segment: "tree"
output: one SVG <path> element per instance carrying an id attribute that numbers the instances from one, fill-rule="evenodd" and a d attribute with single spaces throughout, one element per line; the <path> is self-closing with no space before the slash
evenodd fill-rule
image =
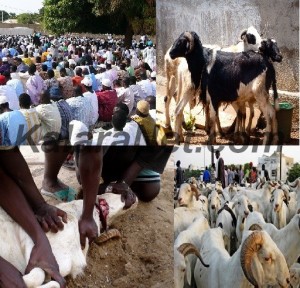
<path id="1" fill-rule="evenodd" d="M 146 29 L 143 27 L 147 25 L 150 29 L 146 31 L 151 35 L 155 34 L 155 19 L 156 15 L 155 10 L 155 1 L 151 0 L 146 1 L 136 0 L 125 0 L 121 1 L 117 0 L 88 0 L 89 2 L 94 4 L 93 11 L 96 15 L 107 15 L 113 13 L 117 15 L 118 17 L 117 21 L 122 21 L 124 18 L 126 23 L 125 41 L 125 45 L 131 45 L 131 40 L 134 33 L 139 34 L 144 34 Z"/>
<path id="2" fill-rule="evenodd" d="M 3 20 L 4 21 L 10 18 L 10 17 L 9 13 L 5 12 L 7 11 L 1 10 L 0 11 L 1 22 Z"/>
<path id="3" fill-rule="evenodd" d="M 300 163 L 295 163 L 291 168 L 288 173 L 288 180 L 289 182 L 293 182 L 295 180 L 299 177 L 300 177 Z"/>
<path id="4" fill-rule="evenodd" d="M 35 22 L 35 18 L 34 14 L 26 13 L 22 13 L 17 16 L 17 19 L 18 23 L 23 24 L 34 24 Z"/>

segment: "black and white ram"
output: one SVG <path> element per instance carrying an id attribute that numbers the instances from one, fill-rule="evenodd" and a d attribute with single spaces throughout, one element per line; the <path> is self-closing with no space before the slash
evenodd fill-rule
<path id="1" fill-rule="evenodd" d="M 188 102 L 191 110 L 196 104 L 198 96 L 200 92 L 200 85 L 202 73 L 203 71 L 198 69 L 197 63 L 202 59 L 201 54 L 197 53 L 198 49 L 197 45 L 194 41 L 193 33 L 189 32 L 185 32 L 185 37 L 189 38 L 188 49 L 186 53 L 187 57 L 179 57 L 175 59 L 171 58 L 169 53 L 172 48 L 172 45 L 166 53 L 164 59 L 167 82 L 166 87 L 165 108 L 165 124 L 167 128 L 171 128 L 170 112 L 169 108 L 172 97 L 176 95 L 175 124 L 175 134 L 178 142 L 183 142 L 182 124 L 183 120 L 183 110 Z M 255 28 L 252 26 L 243 31 L 240 36 L 241 41 L 236 45 L 221 49 L 218 45 L 202 45 L 211 51 L 213 49 L 222 50 L 232 52 L 239 52 L 251 50 L 257 51 L 260 45 L 261 39 L 259 34 Z M 217 118 L 217 124 L 219 132 L 222 133 L 220 123 Z M 206 125 L 206 131 L 208 128 Z"/>
<path id="2" fill-rule="evenodd" d="M 193 69 L 195 74 L 200 75 L 201 81 L 200 85 L 201 89 L 200 95 L 200 99 L 211 104 L 206 106 L 206 126 L 210 126 L 209 139 L 211 143 L 215 143 L 215 124 L 218 119 L 218 107 L 223 102 L 229 102 L 238 107 L 244 107 L 246 102 L 250 103 L 256 101 L 266 120 L 267 124 L 266 131 L 263 144 L 267 144 L 270 138 L 271 132 L 273 133 L 273 142 L 277 143 L 278 138 L 277 133 L 277 122 L 274 109 L 269 101 L 269 88 L 273 83 L 275 107 L 278 107 L 276 85 L 275 70 L 270 58 L 274 61 L 280 62 L 282 58 L 276 43 L 270 39 L 265 40 L 260 54 L 252 51 L 237 53 L 224 52 L 216 49 L 210 49 L 203 47 L 198 35 L 194 32 L 183 32 L 174 43 L 169 53 L 171 59 L 175 59 L 179 57 L 185 57 L 187 61 Z M 194 48 L 193 53 L 198 55 L 199 60 L 196 64 L 190 52 L 190 44 L 191 38 L 186 35 L 192 35 Z"/>

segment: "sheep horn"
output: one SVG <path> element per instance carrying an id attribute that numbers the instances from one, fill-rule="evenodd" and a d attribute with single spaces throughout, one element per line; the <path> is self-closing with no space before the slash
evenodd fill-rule
<path id="1" fill-rule="evenodd" d="M 299 179 L 298 177 L 294 182 L 290 183 L 288 180 L 287 182 L 290 187 L 294 188 L 298 185 Z"/>
<path id="2" fill-rule="evenodd" d="M 253 254 L 258 252 L 261 248 L 264 242 L 263 237 L 263 235 L 261 231 L 254 231 L 253 233 L 249 235 L 247 239 L 243 242 L 240 255 L 240 259 L 242 268 L 245 276 L 250 283 L 256 287 L 258 287 L 258 284 L 252 273 L 251 266 L 253 255 Z"/>
<path id="3" fill-rule="evenodd" d="M 116 229 L 111 229 L 105 232 L 100 234 L 100 235 L 95 241 L 96 245 L 97 243 L 98 245 L 103 243 L 113 238 L 121 238 L 121 233 Z"/>
<path id="4" fill-rule="evenodd" d="M 240 37 L 241 40 L 244 40 L 243 36 L 246 35 L 247 31 L 247 29 L 246 29 L 242 31 Z"/>
<path id="5" fill-rule="evenodd" d="M 191 189 L 196 198 L 197 202 L 199 198 L 199 192 L 197 188 L 192 184 L 190 184 Z"/>
<path id="6" fill-rule="evenodd" d="M 250 231 L 257 231 L 255 230 L 260 231 L 262 230 L 262 227 L 258 224 L 252 224 L 249 228 Z"/>
<path id="7" fill-rule="evenodd" d="M 189 52 L 188 50 L 186 54 L 191 53 L 194 48 L 194 38 L 191 33 L 192 32 L 188 32 L 188 31 L 184 33 L 184 37 L 186 37 L 189 42 L 190 47 L 189 48 Z"/>
<path id="8" fill-rule="evenodd" d="M 197 247 L 190 243 L 183 243 L 185 244 L 181 244 L 177 249 L 184 257 L 190 254 L 195 254 L 199 259 L 203 265 L 203 266 L 208 267 L 209 267 L 209 265 L 204 263 L 202 258 Z"/>

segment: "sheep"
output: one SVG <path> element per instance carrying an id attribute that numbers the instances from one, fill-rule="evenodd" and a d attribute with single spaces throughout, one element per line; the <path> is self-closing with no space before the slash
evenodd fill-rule
<path id="1" fill-rule="evenodd" d="M 239 52 L 252 50 L 254 51 L 258 51 L 260 44 L 262 40 L 261 37 L 256 29 L 252 26 L 250 26 L 250 27 L 242 31 L 241 35 L 240 36 L 240 40 L 238 44 L 227 47 L 221 49 L 222 51 L 231 52 Z"/>
<path id="2" fill-rule="evenodd" d="M 200 254 L 204 262 L 209 264 L 209 268 L 203 269 L 198 259 L 194 271 L 194 276 L 197 288 L 204 287 L 214 288 L 221 287 L 237 287 L 241 288 L 250 287 L 267 287 L 267 285 L 277 285 L 281 287 L 288 287 L 289 283 L 289 271 L 285 260 L 282 254 L 266 231 L 247 231 L 243 237 L 242 244 L 236 252 L 230 257 L 224 246 L 223 235 L 223 230 L 220 228 L 214 228 L 204 232 L 201 239 L 201 247 Z"/>
<path id="3" fill-rule="evenodd" d="M 222 191 L 220 190 L 213 190 L 209 196 L 208 197 L 209 208 L 210 224 L 211 228 L 212 228 L 216 227 L 216 223 L 218 212 L 224 204 L 228 199 L 225 199 L 225 197 Z"/>
<path id="4" fill-rule="evenodd" d="M 208 219 L 208 213 L 204 211 L 200 211 L 200 210 L 196 208 L 179 207 L 175 209 L 174 210 L 174 239 L 176 239 L 178 235 L 181 231 L 186 230 L 191 223 L 197 218 L 202 216 Z"/>
<path id="5" fill-rule="evenodd" d="M 300 213 L 300 178 L 299 178 L 294 181 L 295 182 L 289 183 L 288 181 L 288 185 L 292 188 L 291 189 L 295 191 L 296 195 L 297 202 L 297 206 L 296 209 L 297 213 Z"/>
<path id="6" fill-rule="evenodd" d="M 195 208 L 205 212 L 206 214 L 208 210 L 208 201 L 206 197 L 201 195 L 199 195 L 199 191 L 198 190 L 195 186 L 194 184 L 183 183 L 180 187 L 178 197 L 178 205 L 181 207 Z"/>
<path id="7" fill-rule="evenodd" d="M 299 288 L 300 286 L 300 264 L 298 263 L 294 263 L 290 268 L 290 280 L 291 288 Z"/>
<path id="8" fill-rule="evenodd" d="M 257 224 L 265 231 L 269 234 L 283 254 L 286 260 L 288 267 L 291 267 L 297 260 L 300 255 L 300 214 L 296 214 L 288 224 L 284 227 L 278 230 L 274 225 L 270 223 L 266 223 L 261 213 L 257 212 L 253 212 L 249 214 L 246 220 L 245 227 L 245 231 L 250 229 L 252 225 Z"/>
<path id="9" fill-rule="evenodd" d="M 192 281 L 194 268 L 196 262 L 194 258 L 188 259 L 192 257 L 187 257 L 187 255 L 182 252 L 187 250 L 182 248 L 185 243 L 191 243 L 197 247 L 198 247 L 203 232 L 209 229 L 209 225 L 207 219 L 201 216 L 194 220 L 192 224 L 185 230 L 180 233 L 177 237 L 174 243 L 174 288 L 184 288 L 184 277 L 186 277 L 186 281 L 190 286 Z M 196 249 L 188 251 L 198 251 Z"/>
<path id="10" fill-rule="evenodd" d="M 284 227 L 287 223 L 288 215 L 288 209 L 287 204 L 286 204 L 288 200 L 285 192 L 281 189 L 276 189 L 273 193 L 271 200 L 273 210 L 272 213 L 272 221 L 273 225 L 279 229 Z"/>
<path id="11" fill-rule="evenodd" d="M 46 234 L 48 238 L 54 255 L 59 266 L 59 270 L 62 276 L 72 275 L 73 278 L 82 273 L 86 265 L 86 257 L 89 246 L 88 239 L 86 241 L 85 250 L 81 249 L 78 225 L 78 221 L 82 213 L 83 205 L 83 200 L 76 200 L 71 202 L 58 204 L 57 207 L 67 212 L 68 218 L 68 223 L 64 224 L 64 229 L 56 233 L 49 232 Z M 23 275 L 29 259 L 31 251 L 34 245 L 34 243 L 24 230 L 7 215 L 5 211 L 0 208 L 0 219 L 2 230 L 0 250 L 0 256 L 4 258 L 18 269 Z M 123 209 L 125 203 L 121 201 L 121 195 L 106 193 L 97 197 L 97 203 L 104 203 L 105 209 L 109 211 L 107 218 L 107 224 L 109 225 L 119 216 L 129 211 Z M 24 276 L 25 285 L 30 288 L 41 287 L 46 288 L 59 286 L 58 282 L 52 281 L 43 285 L 45 278 L 45 272 L 39 268 L 34 268 L 30 273 Z M 100 234 L 99 241 L 104 241 L 111 237 L 121 237 L 120 233 L 114 229 L 104 234 Z M 102 225 L 99 212 L 95 208 L 93 213 L 93 217 L 98 227 L 98 234 Z M 135 208 L 137 204 L 134 204 L 131 209 Z"/>
<path id="12" fill-rule="evenodd" d="M 237 242 L 237 246 L 239 246 L 241 242 L 244 228 L 244 224 L 245 220 L 253 208 L 247 196 L 243 195 L 237 195 L 236 198 L 232 199 L 234 200 L 233 206 L 232 204 L 232 209 L 235 208 L 235 214 L 237 218 L 236 230 Z"/>
<path id="13" fill-rule="evenodd" d="M 175 93 L 176 89 L 176 81 L 177 83 L 177 96 L 175 114 L 175 131 L 177 138 L 177 142 L 183 142 L 182 128 L 181 125 L 183 121 L 183 109 L 189 101 L 191 110 L 196 105 L 196 98 L 202 88 L 199 85 L 203 72 L 201 65 L 198 70 L 195 62 L 199 61 L 202 58 L 198 51 L 197 43 L 194 42 L 194 32 L 184 32 L 185 36 L 191 40 L 186 55 L 189 54 L 188 57 L 180 57 L 173 59 L 169 56 L 173 45 L 166 52 L 164 60 L 167 79 L 165 103 L 165 114 L 166 116 L 165 125 L 170 128 L 170 117 L 169 108 L 172 97 Z M 203 45 L 211 54 L 213 50 L 225 50 L 233 52 L 240 52 L 250 50 L 257 50 L 260 44 L 261 39 L 255 28 L 252 26 L 243 31 L 241 35 L 242 43 L 237 45 L 235 48 L 230 47 L 221 49 L 218 45 Z M 216 121 L 219 133 L 223 134 L 220 124 L 219 117 Z M 201 99 L 204 105 L 205 103 L 205 99 Z M 208 132 L 208 127 L 206 122 L 206 129 Z"/>
<path id="14" fill-rule="evenodd" d="M 224 231 L 224 242 L 225 248 L 231 256 L 233 254 L 232 251 L 235 251 L 235 242 L 233 239 L 237 238 L 235 236 L 237 224 L 237 221 L 236 216 L 232 208 L 233 203 L 232 202 L 230 203 L 225 203 L 223 207 L 218 211 L 218 214 L 216 222 L 216 227 L 221 227 Z"/>
<path id="15" fill-rule="evenodd" d="M 216 50 L 210 51 L 207 48 L 203 47 L 198 35 L 194 32 L 188 32 L 193 38 L 193 45 L 197 47 L 197 54 L 199 54 L 199 60 L 197 64 L 199 71 L 203 71 L 201 78 L 201 88 L 200 99 L 211 104 L 206 106 L 206 123 L 210 127 L 209 140 L 210 143 L 215 143 L 215 124 L 218 117 L 218 107 L 221 102 L 234 102 L 239 107 L 252 100 L 256 100 L 267 122 L 266 132 L 263 142 L 264 146 L 269 141 L 271 132 L 273 132 L 273 142 L 277 143 L 278 139 L 277 122 L 274 109 L 269 102 L 269 96 L 268 92 L 271 84 L 276 82 L 274 67 L 267 56 L 253 51 L 238 53 L 230 53 Z M 174 59 L 181 57 L 189 58 L 190 38 L 186 36 L 186 32 L 180 35 L 173 45 L 169 53 L 171 58 Z M 270 39 L 264 49 L 273 49 L 271 55 L 272 60 L 280 62 L 282 58 L 280 52 L 273 54 L 276 50 L 275 44 Z M 278 108 L 277 98 L 274 92 L 275 107 Z"/>

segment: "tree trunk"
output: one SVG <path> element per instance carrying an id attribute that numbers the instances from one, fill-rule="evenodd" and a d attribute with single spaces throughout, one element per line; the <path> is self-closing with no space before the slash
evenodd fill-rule
<path id="1" fill-rule="evenodd" d="M 125 45 L 125 47 L 129 47 L 130 48 L 132 44 L 132 38 L 134 34 L 134 32 L 131 24 L 128 20 L 125 34 L 125 41 L 124 39 Z"/>

